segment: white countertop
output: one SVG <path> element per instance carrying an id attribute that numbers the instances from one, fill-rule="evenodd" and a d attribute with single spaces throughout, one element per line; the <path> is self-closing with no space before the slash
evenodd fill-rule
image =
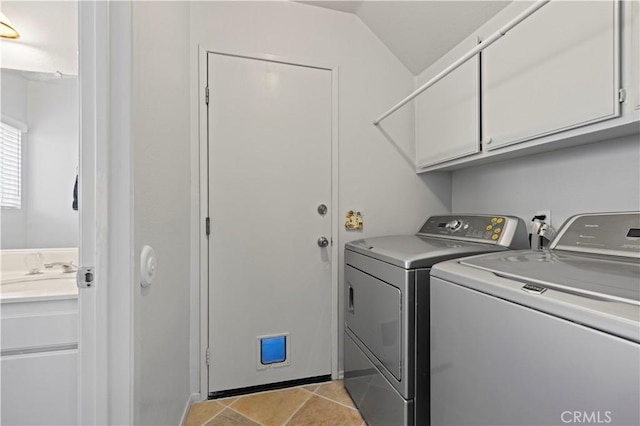
<path id="1" fill-rule="evenodd" d="M 63 273 L 56 271 L 30 275 L 23 272 L 8 272 L 2 273 L 2 280 L 0 286 L 0 303 L 10 303 L 67 299 L 76 299 L 78 295 L 78 289 L 76 283 L 76 273 Z"/>

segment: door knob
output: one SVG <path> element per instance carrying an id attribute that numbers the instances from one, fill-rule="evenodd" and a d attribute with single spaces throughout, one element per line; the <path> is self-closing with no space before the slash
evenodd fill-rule
<path id="1" fill-rule="evenodd" d="M 328 246 L 329 244 L 329 240 L 325 237 L 319 237 L 317 241 L 318 246 L 322 248 L 324 248 Z"/>

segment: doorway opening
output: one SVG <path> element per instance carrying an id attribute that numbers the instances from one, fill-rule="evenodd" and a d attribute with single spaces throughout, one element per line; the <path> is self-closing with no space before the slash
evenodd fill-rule
<path id="1" fill-rule="evenodd" d="M 63 1 L 39 3 L 6 0 L 2 5 L 2 13 L 10 18 L 21 37 L 2 41 L 1 132 L 0 147 L 2 158 L 0 173 L 0 251 L 2 270 L 2 317 L 3 343 L 1 360 L 2 394 L 2 424 L 78 424 L 78 384 L 79 338 L 78 291 L 75 278 L 79 263 L 79 219 L 77 190 L 80 161 L 80 107 L 78 49 L 78 3 Z"/>

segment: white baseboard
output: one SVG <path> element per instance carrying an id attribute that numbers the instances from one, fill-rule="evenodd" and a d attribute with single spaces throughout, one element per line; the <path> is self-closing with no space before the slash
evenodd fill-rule
<path id="1" fill-rule="evenodd" d="M 189 412 L 191 405 L 195 402 L 200 401 L 200 393 L 192 393 L 186 403 L 180 422 L 180 425 L 183 425 Z"/>

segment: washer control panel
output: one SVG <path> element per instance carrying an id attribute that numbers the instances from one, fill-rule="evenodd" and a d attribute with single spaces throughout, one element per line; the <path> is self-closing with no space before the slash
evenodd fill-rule
<path id="1" fill-rule="evenodd" d="M 640 212 L 614 212 L 608 213 L 578 214 L 568 219 L 559 232 L 557 237 L 551 243 L 550 248 L 557 249 L 627 257 L 640 258 Z"/>
<path id="2" fill-rule="evenodd" d="M 502 215 L 445 215 L 441 216 L 433 216 L 428 219 L 419 231 L 418 235 L 440 236 L 444 237 L 492 243 L 511 247 L 515 239 L 527 238 L 526 233 L 526 227 L 521 219 L 515 217 Z"/>

